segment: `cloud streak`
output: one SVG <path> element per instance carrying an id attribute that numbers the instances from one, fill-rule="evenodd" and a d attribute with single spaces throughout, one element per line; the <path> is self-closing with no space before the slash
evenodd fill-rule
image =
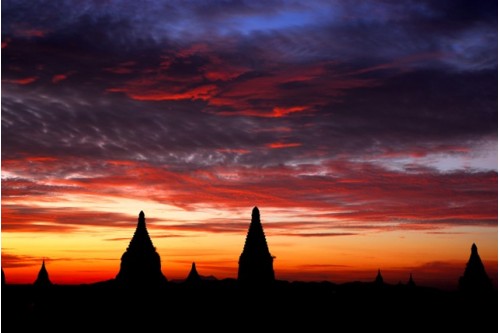
<path id="1" fill-rule="evenodd" d="M 21 1 L 2 2 L 2 228 L 4 232 L 80 232 L 87 228 L 121 228 L 135 225 L 137 212 L 111 210 L 110 202 L 142 202 L 170 212 L 151 220 L 151 228 L 157 228 L 159 237 L 216 236 L 244 233 L 248 222 L 240 213 L 256 205 L 268 211 L 267 229 L 270 234 L 300 241 L 328 239 L 397 231 L 466 238 L 470 233 L 455 228 L 497 228 L 498 163 L 497 52 L 497 3 L 461 1 L 319 1 L 308 3 L 297 1 L 151 1 L 139 4 L 126 0 L 109 2 Z M 91 201 L 102 201 L 105 208 L 92 208 Z M 189 211 L 201 218 L 197 222 L 188 216 Z"/>

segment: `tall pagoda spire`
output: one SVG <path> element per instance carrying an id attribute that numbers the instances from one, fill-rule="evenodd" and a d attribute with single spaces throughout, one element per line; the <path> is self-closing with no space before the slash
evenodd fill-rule
<path id="1" fill-rule="evenodd" d="M 41 268 L 38 274 L 37 278 L 34 283 L 35 286 L 38 287 L 44 287 L 51 286 L 52 284 L 52 282 L 50 281 L 48 273 L 46 269 L 44 260 L 43 259 Z"/>
<path id="2" fill-rule="evenodd" d="M 150 238 L 146 225 L 144 212 L 142 210 L 139 215 L 137 226 L 134 234 L 127 249 L 122 256 L 121 261 L 120 270 L 116 278 L 119 283 L 131 286 L 150 286 L 161 285 L 167 281 L 161 270 L 161 262 L 160 257 Z"/>
<path id="3" fill-rule="evenodd" d="M 487 274 L 481 259 L 479 255 L 477 247 L 475 243 L 473 243 L 471 248 L 471 252 L 469 260 L 466 265 L 466 267 L 463 276 L 460 277 L 459 282 L 459 289 L 465 291 L 481 292 L 485 291 L 489 291 L 493 289 L 493 285 Z"/>
<path id="4" fill-rule="evenodd" d="M 252 213 L 252 219 L 248 231 L 244 247 L 239 259 L 238 281 L 251 284 L 259 284 L 273 282 L 275 278 L 273 267 L 273 258 L 269 251 L 265 235 L 260 219 L 260 213 L 258 208 L 254 206 Z"/>

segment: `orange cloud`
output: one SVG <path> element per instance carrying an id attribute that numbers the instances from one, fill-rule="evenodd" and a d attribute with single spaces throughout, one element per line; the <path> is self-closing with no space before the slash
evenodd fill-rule
<path id="1" fill-rule="evenodd" d="M 300 143 L 289 143 L 279 142 L 276 142 L 267 144 L 266 143 L 266 147 L 274 149 L 289 148 L 302 146 L 302 144 Z"/>

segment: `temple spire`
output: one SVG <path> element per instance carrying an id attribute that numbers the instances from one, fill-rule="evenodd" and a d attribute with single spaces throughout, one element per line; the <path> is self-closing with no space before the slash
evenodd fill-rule
<path id="1" fill-rule="evenodd" d="M 374 283 L 375 281 L 375 284 L 379 285 L 383 285 L 384 283 L 383 277 L 382 277 L 380 269 L 378 269 L 378 273 L 376 277 Z"/>
<path id="2" fill-rule="evenodd" d="M 201 278 L 197 271 L 195 262 L 193 262 L 191 268 L 191 269 L 185 281 L 187 283 L 196 283 L 202 280 L 201 279 Z"/>
<path id="3" fill-rule="evenodd" d="M 459 289 L 463 291 L 472 292 L 479 292 L 490 291 L 493 289 L 493 285 L 487 274 L 481 259 L 479 255 L 477 247 L 474 242 L 471 247 L 471 253 L 464 272 L 463 276 L 459 280 Z"/>
<path id="4" fill-rule="evenodd" d="M 120 270 L 116 278 L 118 282 L 124 285 L 135 286 L 155 286 L 163 284 L 167 281 L 161 270 L 161 262 L 160 257 L 155 248 L 152 242 L 147 229 L 145 215 L 142 210 L 139 215 L 136 229 L 127 249 L 122 256 L 121 261 Z"/>
<path id="5" fill-rule="evenodd" d="M 42 265 L 37 277 L 37 278 L 34 283 L 35 286 L 38 287 L 44 287 L 51 286 L 52 284 L 52 282 L 50 281 L 48 273 L 45 266 L 45 262 L 43 258 L 42 263 Z"/>
<path id="6" fill-rule="evenodd" d="M 408 288 L 409 287 L 415 287 L 416 285 L 413 279 L 412 274 L 411 272 L 410 275 L 408 282 L 407 283 Z"/>
<path id="7" fill-rule="evenodd" d="M 275 278 L 273 267 L 273 258 L 270 254 L 265 235 L 260 219 L 260 213 L 258 208 L 254 207 L 252 211 L 252 217 L 245 242 L 244 247 L 239 259 L 238 281 L 249 284 L 260 284 L 272 282 Z"/>

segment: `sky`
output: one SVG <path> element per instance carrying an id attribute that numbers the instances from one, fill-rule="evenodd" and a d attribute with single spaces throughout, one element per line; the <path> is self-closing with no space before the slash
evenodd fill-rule
<path id="1" fill-rule="evenodd" d="M 490 278 L 497 283 L 498 267 L 498 64 L 498 11 L 496 1 L 448 0 L 402 0 L 306 1 L 268 0 L 160 1 L 2 0 L 1 51 L 2 266 L 8 283 L 33 283 L 44 259 L 52 282 L 59 284 L 91 283 L 114 278 L 119 271 L 120 259 L 134 232 L 140 210 L 144 211 L 151 239 L 161 257 L 163 274 L 170 280 L 185 279 L 194 261 L 200 275 L 234 279 L 254 206 L 259 208 L 277 279 L 289 281 L 373 281 L 379 268 L 387 283 L 407 282 L 411 273 L 416 284 L 455 289 L 475 242 Z"/>

